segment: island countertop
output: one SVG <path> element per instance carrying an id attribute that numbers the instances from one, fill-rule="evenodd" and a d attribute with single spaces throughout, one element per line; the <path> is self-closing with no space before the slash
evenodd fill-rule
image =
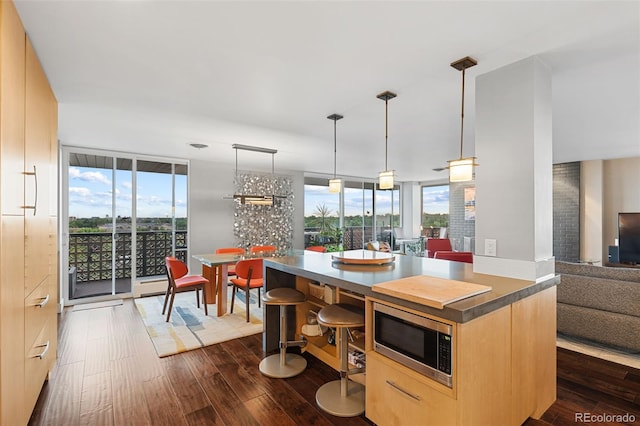
<path id="1" fill-rule="evenodd" d="M 360 265 L 344 264 L 333 261 L 331 253 L 305 252 L 297 255 L 264 259 L 264 266 L 283 272 L 304 277 L 349 291 L 391 302 L 458 323 L 467 322 L 543 290 L 556 285 L 560 282 L 560 277 L 556 275 L 537 282 L 483 274 L 474 273 L 472 264 L 397 254 L 393 263 L 386 265 Z M 470 297 L 445 305 L 443 309 L 439 309 L 390 296 L 372 290 L 372 285 L 419 275 L 424 275 L 490 286 L 492 290 L 482 294 Z"/>

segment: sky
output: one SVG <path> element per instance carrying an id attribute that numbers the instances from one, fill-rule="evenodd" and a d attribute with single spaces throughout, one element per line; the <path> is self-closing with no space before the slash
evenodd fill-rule
<path id="1" fill-rule="evenodd" d="M 112 216 L 112 169 L 69 167 L 69 215 L 80 218 Z M 171 176 L 167 174 L 144 172 L 137 172 L 137 201 L 138 217 L 171 217 Z M 339 194 L 329 193 L 326 186 L 305 185 L 304 211 L 305 216 L 316 214 L 318 207 L 324 204 L 330 211 L 330 216 L 338 216 L 339 204 Z M 127 170 L 117 170 L 115 178 L 116 208 L 116 216 L 131 217 L 132 186 L 132 172 Z M 429 213 L 448 213 L 449 203 L 448 185 L 432 187 L 423 187 L 423 211 Z M 364 201 L 362 189 L 345 188 L 345 216 L 361 216 L 365 204 L 365 215 L 372 211 L 372 191 L 364 191 Z M 187 183 L 185 175 L 176 175 L 176 217 L 186 217 Z M 391 193 L 387 191 L 378 191 L 378 213 L 389 213 L 391 209 Z M 398 209 L 398 200 L 395 200 L 394 214 Z"/>
<path id="2" fill-rule="evenodd" d="M 311 185 L 305 185 L 305 216 L 317 215 L 318 206 L 325 205 L 330 211 L 329 216 L 337 216 L 339 207 L 339 195 L 335 194 L 329 193 L 327 187 Z M 449 185 L 422 187 L 423 197 L 423 212 L 437 214 L 449 214 Z M 345 216 L 361 216 L 363 211 L 363 194 L 362 190 L 353 188 L 347 188 L 345 192 Z M 387 191 L 379 191 L 378 196 L 378 207 L 383 212 L 390 212 L 391 200 L 391 194 Z M 372 209 L 372 196 L 371 191 L 365 191 L 365 197 L 364 202 L 366 207 L 365 214 Z M 393 212 L 396 213 L 398 208 L 398 203 L 396 199 L 396 205 Z"/>
<path id="3" fill-rule="evenodd" d="M 439 186 L 422 187 L 423 199 L 423 213 L 440 214 L 449 214 L 449 185 L 441 185 Z"/>
<path id="4" fill-rule="evenodd" d="M 329 216 L 338 216 L 339 204 L 339 194 L 328 193 L 328 186 L 305 185 L 304 212 L 305 216 L 317 215 L 318 207 L 324 204 L 330 211 Z M 370 190 L 364 191 L 364 201 L 363 198 L 363 190 L 355 188 L 346 188 L 344 205 L 345 207 L 345 216 L 363 216 L 363 203 L 365 207 L 364 215 L 371 214 L 373 207 L 372 193 Z M 391 213 L 391 191 L 378 191 L 377 200 L 378 209 L 377 214 Z M 398 213 L 399 205 L 399 200 L 395 199 L 394 213 Z"/>
<path id="5" fill-rule="evenodd" d="M 113 186 L 112 169 L 106 169 L 75 167 L 69 167 L 69 216 L 81 218 L 112 216 L 112 202 Z M 137 172 L 137 217 L 172 217 L 171 175 L 159 173 Z M 132 172 L 128 170 L 117 170 L 115 176 L 116 216 L 132 217 Z M 187 181 L 185 175 L 176 175 L 176 218 L 187 217 Z"/>

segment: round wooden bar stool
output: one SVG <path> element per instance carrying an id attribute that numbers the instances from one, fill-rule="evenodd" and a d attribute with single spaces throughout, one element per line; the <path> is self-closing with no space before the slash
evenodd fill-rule
<path id="1" fill-rule="evenodd" d="M 306 345 L 306 340 L 291 341 L 287 341 L 287 328 L 286 307 L 300 304 L 305 302 L 306 298 L 305 294 L 292 288 L 275 288 L 265 293 L 263 297 L 263 303 L 266 305 L 280 305 L 280 331 L 279 354 L 274 354 L 267 357 L 262 360 L 259 365 L 259 369 L 261 373 L 269 377 L 276 378 L 285 378 L 292 377 L 301 373 L 305 369 L 307 364 L 306 359 L 299 355 L 285 352 L 287 347 L 301 347 Z"/>
<path id="2" fill-rule="evenodd" d="M 341 417 L 350 417 L 357 416 L 363 413 L 365 409 L 365 390 L 363 385 L 349 380 L 350 372 L 359 371 L 363 369 L 350 371 L 348 363 L 348 343 L 347 328 L 363 326 L 365 321 L 364 310 L 356 306 L 339 303 L 323 307 L 318 313 L 318 323 L 327 327 L 335 328 L 338 333 L 338 343 L 340 363 L 340 380 L 329 382 L 320 387 L 316 393 L 316 401 L 319 407 L 330 414 Z"/>

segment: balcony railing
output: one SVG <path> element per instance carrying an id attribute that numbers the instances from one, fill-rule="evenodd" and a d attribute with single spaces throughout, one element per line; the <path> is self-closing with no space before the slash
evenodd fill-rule
<path id="1" fill-rule="evenodd" d="M 350 250 L 361 249 L 365 247 L 367 242 L 374 240 L 391 242 L 391 231 L 387 228 L 376 228 L 369 226 L 354 226 L 343 228 L 343 246 L 344 250 Z M 320 228 L 305 228 L 305 247 L 316 245 L 338 244 L 335 238 L 325 236 L 320 232 Z"/>
<path id="2" fill-rule="evenodd" d="M 104 233 L 74 233 L 69 235 L 69 267 L 75 267 L 76 279 L 78 283 L 112 279 L 112 265 L 114 258 L 113 244 L 115 244 L 115 279 L 131 278 L 132 233 L 119 232 L 114 236 L 109 232 Z M 136 234 L 136 256 L 135 265 L 137 278 L 165 275 L 164 257 L 172 254 L 173 233 L 169 231 L 142 231 Z M 187 250 L 187 231 L 175 231 L 175 257 L 186 262 Z"/>
<path id="3" fill-rule="evenodd" d="M 69 237 L 69 268 L 75 267 L 75 278 L 77 283 L 108 280 L 112 279 L 113 244 L 115 243 L 115 279 L 131 278 L 132 233 L 128 232 L 117 232 L 114 238 L 111 232 L 99 232 L 95 233 L 72 233 Z M 165 275 L 164 258 L 172 253 L 172 231 L 138 231 L 136 242 L 136 278 L 159 276 Z M 386 228 L 360 227 L 345 227 L 343 234 L 343 246 L 345 250 L 362 249 L 368 241 L 375 240 L 390 242 L 390 231 Z M 322 236 L 318 229 L 308 227 L 305 231 L 305 246 L 333 244 L 338 243 L 329 237 Z M 187 261 L 187 231 L 175 231 L 175 255 L 179 260 Z"/>

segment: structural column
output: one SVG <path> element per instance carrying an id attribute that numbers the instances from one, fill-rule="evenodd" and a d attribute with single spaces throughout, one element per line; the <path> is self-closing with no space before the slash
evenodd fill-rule
<path id="1" fill-rule="evenodd" d="M 552 211 L 552 180 L 551 71 L 536 57 L 532 57 L 476 77 L 476 120 L 475 149 L 479 165 L 476 169 L 476 255 L 474 259 L 474 272 L 530 280 L 539 280 L 554 273 Z"/>

